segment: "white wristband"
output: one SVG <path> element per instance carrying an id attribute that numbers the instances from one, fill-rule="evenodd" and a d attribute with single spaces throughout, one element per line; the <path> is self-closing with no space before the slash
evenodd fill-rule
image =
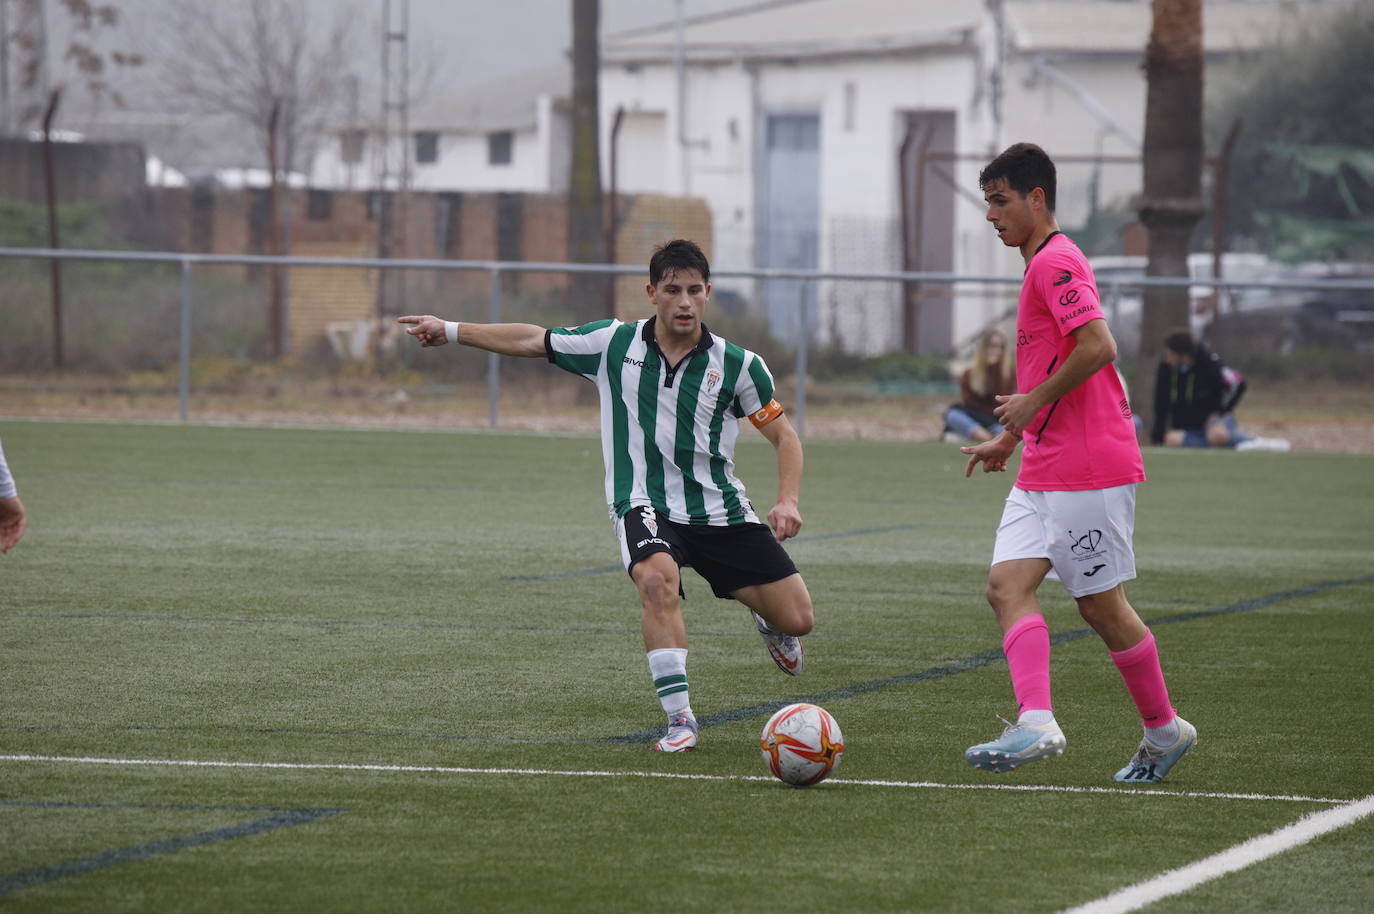
<path id="1" fill-rule="evenodd" d="M 457 343 L 459 338 L 459 326 L 460 322 L 452 321 L 445 321 L 444 326 L 446 341 L 453 343 Z"/>

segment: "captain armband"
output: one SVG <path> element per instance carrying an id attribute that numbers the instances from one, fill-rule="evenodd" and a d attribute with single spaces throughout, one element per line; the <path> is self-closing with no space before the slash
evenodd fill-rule
<path id="1" fill-rule="evenodd" d="M 783 407 L 774 399 L 768 402 L 764 407 L 749 414 L 749 419 L 756 428 L 761 428 L 770 423 L 783 413 Z"/>

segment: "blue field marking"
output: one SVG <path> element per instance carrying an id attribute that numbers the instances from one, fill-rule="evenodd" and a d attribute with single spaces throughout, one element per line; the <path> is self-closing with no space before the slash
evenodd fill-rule
<path id="1" fill-rule="evenodd" d="M 201 812 L 271 812 L 268 816 L 217 829 L 169 838 L 138 845 L 117 848 L 87 857 L 0 876 L 0 897 L 42 884 L 124 863 L 133 862 L 183 849 L 208 845 L 294 826 L 340 814 L 347 810 L 334 808 L 231 807 L 180 805 L 94 803 L 0 800 L 0 807 L 39 808 L 66 808 L 92 810 L 113 809 L 135 809 Z"/>
<path id="2" fill-rule="evenodd" d="M 920 682 L 938 680 L 1005 661 L 1001 647 L 983 651 L 949 663 L 919 671 L 837 688 L 817 693 L 701 715 L 697 718 L 700 729 L 772 714 L 784 706 L 796 702 L 824 705 L 829 702 L 851 698 L 888 688 Z M 1151 627 L 1173 624 L 1256 610 L 1281 602 L 1347 586 L 1374 582 L 1374 573 L 1352 578 L 1318 583 L 1241 601 L 1222 607 L 1148 618 L 1144 620 Z M 662 726 L 629 734 L 607 737 L 605 741 L 634 743 L 647 742 L 662 735 Z M 1078 629 L 1051 635 L 1051 644 L 1063 644 L 1096 635 L 1092 629 Z"/>
<path id="3" fill-rule="evenodd" d="M 929 525 L 912 523 L 881 527 L 857 529 L 824 534 L 796 537 L 792 543 L 806 543 L 841 538 L 906 531 L 924 528 Z M 504 580 L 518 582 L 530 582 L 589 576 L 625 571 L 623 565 L 615 565 L 594 568 L 573 570 L 537 575 L 508 576 Z"/>

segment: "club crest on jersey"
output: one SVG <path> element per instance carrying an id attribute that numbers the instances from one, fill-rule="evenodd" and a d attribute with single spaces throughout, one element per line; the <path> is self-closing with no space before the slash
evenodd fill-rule
<path id="1" fill-rule="evenodd" d="M 721 372 L 713 368 L 707 370 L 705 377 L 705 389 L 707 394 L 713 393 L 718 386 L 721 380 Z"/>
<path id="2" fill-rule="evenodd" d="M 658 533 L 658 525 L 654 508 L 650 506 L 645 506 L 641 508 L 641 517 L 644 525 L 649 531 L 652 536 L 657 537 Z"/>

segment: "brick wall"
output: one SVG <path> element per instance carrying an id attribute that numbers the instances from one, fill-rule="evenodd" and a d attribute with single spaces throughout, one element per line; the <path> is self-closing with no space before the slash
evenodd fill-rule
<path id="1" fill-rule="evenodd" d="M 144 249 L 227 254 L 268 254 L 268 192 L 264 189 L 150 188 L 145 185 L 143 150 L 130 143 L 54 143 L 59 202 L 94 200 L 103 204 L 117 232 Z M 561 195 L 502 193 L 410 193 L 406 200 L 401 242 L 392 257 L 483 261 L 510 260 L 559 263 L 567 260 L 567 200 Z M 282 238 L 296 255 L 375 257 L 383 196 L 368 191 L 332 191 L 280 188 L 279 205 L 289 216 L 289 230 Z M 287 339 L 292 353 L 304 352 L 320 345 L 324 324 L 370 318 L 377 311 L 378 272 L 330 268 L 296 268 L 290 272 Z M 645 268 L 653 246 L 675 237 L 693 238 L 711 254 L 711 215 L 703 200 L 652 195 L 621 195 L 617 201 L 616 261 Z M 401 312 L 420 302 L 440 311 L 445 305 L 485 300 L 491 280 L 485 271 L 386 271 L 386 309 Z M 0 143 L 0 195 L 33 202 L 44 201 L 42 143 L 4 138 Z M 505 274 L 502 287 L 508 296 L 555 297 L 570 290 L 569 273 Z M 618 316 L 635 319 L 646 312 L 643 276 L 617 280 L 613 305 Z M 267 269 L 247 265 L 243 273 L 267 292 Z"/>

